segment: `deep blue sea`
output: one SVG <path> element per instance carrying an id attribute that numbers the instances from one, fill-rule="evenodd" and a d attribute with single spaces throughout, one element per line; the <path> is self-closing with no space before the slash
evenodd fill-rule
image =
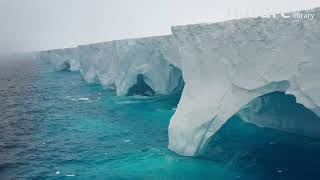
<path id="1" fill-rule="evenodd" d="M 62 71 L 56 72 L 43 63 L 32 61 L 21 61 L 0 64 L 0 179 L 117 179 L 202 179 L 227 180 L 236 179 L 253 180 L 268 179 L 273 180 L 292 179 L 303 180 L 320 179 L 320 140 L 291 134 L 266 128 L 261 128 L 243 121 L 237 116 L 233 117 L 214 137 L 205 153 L 198 158 L 183 157 L 176 154 L 167 149 L 168 140 L 167 129 L 170 118 L 173 114 L 179 99 L 179 95 L 146 97 L 141 96 L 117 97 L 113 91 L 104 89 L 98 85 L 88 85 L 77 72 Z"/>

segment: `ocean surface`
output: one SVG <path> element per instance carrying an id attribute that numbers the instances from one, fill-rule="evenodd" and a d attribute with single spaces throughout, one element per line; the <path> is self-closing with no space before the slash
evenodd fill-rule
<path id="1" fill-rule="evenodd" d="M 229 180 L 234 179 L 255 180 L 266 179 L 275 180 L 292 179 L 303 180 L 320 179 L 320 140 L 278 131 L 266 128 L 261 128 L 243 121 L 237 116 L 233 117 L 213 138 L 209 146 L 202 156 L 194 158 L 180 156 L 167 149 L 168 140 L 167 129 L 170 118 L 173 114 L 179 99 L 179 95 L 146 97 L 142 96 L 120 97 L 116 96 L 114 91 L 104 89 L 100 86 L 95 84 L 88 85 L 77 72 L 62 71 L 56 72 L 43 63 L 26 60 L 27 61 L 9 62 L 0 64 L 0 179 L 117 179 L 206 179 Z"/>

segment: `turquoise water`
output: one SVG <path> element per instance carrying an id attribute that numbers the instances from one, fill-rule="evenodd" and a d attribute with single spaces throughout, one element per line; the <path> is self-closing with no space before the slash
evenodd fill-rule
<path id="1" fill-rule="evenodd" d="M 147 97 L 140 96 L 124 97 L 117 97 L 113 91 L 103 89 L 100 85 L 88 85 L 78 73 L 65 71 L 59 72 L 52 71 L 45 65 L 34 62 L 29 64 L 19 65 L 11 65 L 2 69 L 1 74 L 1 90 L 0 153 L 0 179 L 157 179 L 261 179 L 315 179 L 319 178 L 320 163 L 318 163 L 320 148 L 320 144 L 317 140 L 264 128 L 260 128 L 244 122 L 237 117 L 233 117 L 219 132 L 211 142 L 205 153 L 201 156 L 196 158 L 182 157 L 168 150 L 167 126 L 179 99 L 179 95 Z"/>

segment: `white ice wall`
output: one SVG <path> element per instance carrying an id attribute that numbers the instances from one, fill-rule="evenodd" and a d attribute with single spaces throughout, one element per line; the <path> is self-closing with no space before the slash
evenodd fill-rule
<path id="1" fill-rule="evenodd" d="M 124 95 L 128 92 L 129 88 L 136 84 L 136 78 L 138 74 L 142 74 L 144 76 L 146 84 L 147 84 L 154 90 L 156 94 L 170 94 L 178 86 L 181 75 L 180 70 L 179 72 L 172 66 L 177 64 L 176 56 L 177 58 L 177 50 L 173 43 L 170 40 L 171 36 L 160 36 L 158 37 L 153 37 L 137 39 L 122 40 L 114 41 L 115 46 L 118 57 L 117 64 L 115 68 L 118 73 L 118 76 L 116 82 L 117 94 Z M 175 50 L 176 52 L 171 52 Z"/>
<path id="2" fill-rule="evenodd" d="M 79 70 L 87 82 L 92 83 L 97 82 L 108 88 L 116 88 L 117 95 L 126 95 L 130 88 L 135 85 L 139 74 L 143 75 L 145 83 L 151 87 L 155 92 L 157 94 L 169 94 L 174 92 L 181 87 L 182 76 L 181 72 L 178 68 L 180 64 L 178 49 L 172 36 L 159 36 L 155 37 L 141 38 L 135 39 L 117 40 L 108 42 L 86 45 L 79 46 L 75 48 L 66 49 L 62 49 L 40 52 L 40 59 L 46 60 L 58 70 L 64 69 L 70 66 L 70 70 Z"/>
<path id="3" fill-rule="evenodd" d="M 320 17 L 312 20 L 302 19 L 289 19 L 279 18 L 265 19 L 259 18 L 255 19 L 251 18 L 212 24 L 203 24 L 173 27 L 173 35 L 176 39 L 181 54 L 183 76 L 186 84 L 176 112 L 170 121 L 169 130 L 169 148 L 180 154 L 191 156 L 199 154 L 204 148 L 212 136 L 227 120 L 255 98 L 274 91 L 283 91 L 296 96 L 298 102 L 317 113 L 320 106 L 320 73 Z M 313 12 L 319 17 L 319 10 Z"/>
<path id="4" fill-rule="evenodd" d="M 72 71 L 77 71 L 80 69 L 79 58 L 79 52 L 77 48 L 67 48 L 65 49 L 58 49 L 54 50 L 44 51 L 37 53 L 37 58 L 45 61 L 49 63 L 50 64 L 52 64 L 55 70 L 62 70 L 68 67 L 69 65 L 69 69 Z"/>

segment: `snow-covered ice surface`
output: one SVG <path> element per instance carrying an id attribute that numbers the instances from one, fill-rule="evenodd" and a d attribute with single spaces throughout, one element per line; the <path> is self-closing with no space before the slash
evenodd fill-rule
<path id="1" fill-rule="evenodd" d="M 302 13 L 311 13 L 315 15 L 315 19 L 271 18 L 251 18 L 211 24 L 200 24 L 172 27 L 172 35 L 114 41 L 80 46 L 74 48 L 46 51 L 38 53 L 38 57 L 49 62 L 58 70 L 64 69 L 79 70 L 88 83 L 99 83 L 108 88 L 114 88 L 118 95 L 128 95 L 132 88 L 138 85 L 139 78 L 145 83 L 140 87 L 150 87 L 155 94 L 171 94 L 183 89 L 182 96 L 169 126 L 169 148 L 177 153 L 188 156 L 195 156 L 202 152 L 210 139 L 228 119 L 240 111 L 239 115 L 244 119 L 257 125 L 295 132 L 305 132 L 301 124 L 286 126 L 279 126 L 263 121 L 258 121 L 255 112 L 250 110 L 262 104 L 258 97 L 277 91 L 296 96 L 296 101 L 320 116 L 320 73 L 320 8 L 312 11 Z M 305 135 L 319 137 L 319 127 L 306 131 Z"/>

